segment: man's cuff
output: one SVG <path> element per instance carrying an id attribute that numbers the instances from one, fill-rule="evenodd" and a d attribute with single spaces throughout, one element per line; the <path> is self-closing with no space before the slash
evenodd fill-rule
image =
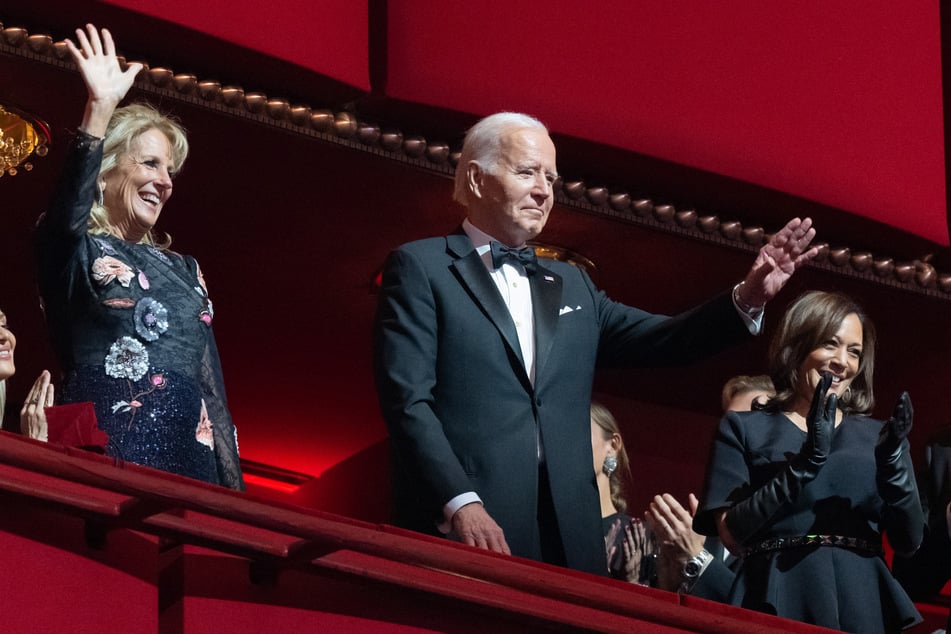
<path id="1" fill-rule="evenodd" d="M 452 529 L 452 518 L 457 511 L 464 506 L 473 503 L 482 503 L 481 498 L 474 492 L 467 492 L 456 496 L 443 506 L 443 521 L 437 524 L 438 530 L 443 534 L 448 535 Z"/>
<path id="2" fill-rule="evenodd" d="M 751 334 L 755 336 L 761 333 L 763 317 L 765 311 L 763 306 L 756 307 L 745 304 L 739 297 L 738 290 L 743 283 L 742 281 L 733 288 L 732 296 L 733 304 L 741 318 Z"/>

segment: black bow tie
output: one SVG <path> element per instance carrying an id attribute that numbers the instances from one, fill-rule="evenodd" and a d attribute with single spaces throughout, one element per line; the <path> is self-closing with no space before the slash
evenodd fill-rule
<path id="1" fill-rule="evenodd" d="M 493 267 L 498 268 L 507 260 L 512 260 L 523 265 L 527 274 L 531 275 L 535 273 L 537 269 L 537 259 L 534 249 L 530 247 L 515 248 L 511 248 L 493 240 L 490 245 Z"/>

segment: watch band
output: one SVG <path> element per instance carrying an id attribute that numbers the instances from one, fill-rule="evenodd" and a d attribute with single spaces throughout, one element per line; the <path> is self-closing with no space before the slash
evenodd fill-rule
<path id="1" fill-rule="evenodd" d="M 679 588 L 679 592 L 685 594 L 689 593 L 705 570 L 713 560 L 713 555 L 703 548 L 697 555 L 689 559 L 685 564 L 682 573 L 682 581 Z"/>
<path id="2" fill-rule="evenodd" d="M 753 319 L 754 319 L 764 312 L 764 306 L 754 306 L 746 303 L 740 296 L 740 288 L 745 284 L 745 280 L 742 281 L 734 287 L 732 295 L 734 303 L 738 309 Z"/>

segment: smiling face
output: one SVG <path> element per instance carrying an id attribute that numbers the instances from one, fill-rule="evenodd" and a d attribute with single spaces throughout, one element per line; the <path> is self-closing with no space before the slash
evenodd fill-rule
<path id="1" fill-rule="evenodd" d="M 811 401 L 822 372 L 828 372 L 834 375 L 830 393 L 835 393 L 840 400 L 860 370 L 863 350 L 863 326 L 857 314 L 849 313 L 842 321 L 834 335 L 822 343 L 808 354 L 799 367 L 798 393 L 797 397 L 800 403 L 805 403 L 807 408 Z"/>
<path id="2" fill-rule="evenodd" d="M 110 223 L 124 240 L 137 243 L 156 223 L 164 205 L 172 194 L 172 175 L 175 171 L 170 144 L 166 136 L 157 129 L 150 129 L 133 140 L 130 146 L 130 151 L 119 156 L 115 167 L 102 177 L 104 205 L 108 211 Z"/>
<path id="3" fill-rule="evenodd" d="M 469 208 L 470 221 L 485 232 L 510 246 L 517 247 L 540 234 L 546 223 L 553 204 L 553 185 L 557 176 L 555 146 L 544 129 L 517 127 L 504 132 L 500 140 L 498 163 L 494 166 L 482 166 L 473 161 L 468 166 L 468 181 L 471 192 Z"/>
<path id="4" fill-rule="evenodd" d="M 16 344 L 16 339 L 12 332 L 8 329 L 7 319 L 4 313 L 0 310 L 0 380 L 4 380 L 15 374 L 14 356 L 14 352 Z"/>

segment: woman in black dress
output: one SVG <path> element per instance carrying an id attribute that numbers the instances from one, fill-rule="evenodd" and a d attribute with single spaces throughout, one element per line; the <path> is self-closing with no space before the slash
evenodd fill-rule
<path id="1" fill-rule="evenodd" d="M 593 456 L 596 479 L 599 491 L 602 515 L 602 528 L 605 540 L 608 573 L 614 578 L 642 585 L 656 585 L 656 543 L 645 522 L 626 513 L 627 507 L 625 484 L 630 478 L 630 468 L 627 452 L 616 420 L 609 410 L 599 403 L 593 402 L 590 409 Z"/>
<path id="2" fill-rule="evenodd" d="M 244 488 L 238 455 L 236 432 L 227 406 L 218 353 L 211 327 L 214 312 L 197 261 L 169 250 L 169 239 L 160 239 L 152 230 L 172 192 L 174 174 L 180 170 L 189 148 L 182 126 L 147 105 L 138 104 L 117 108 L 142 66 L 134 63 L 121 70 L 110 33 L 91 26 L 76 31 L 78 45 L 68 40 L 66 44 L 85 82 L 88 95 L 83 120 L 67 155 L 65 170 L 49 208 L 37 226 L 38 280 L 54 349 L 64 373 L 58 396 L 61 402 L 93 401 L 100 428 L 110 436 L 107 453 L 115 458 L 238 489 Z"/>
<path id="3" fill-rule="evenodd" d="M 897 555 L 913 554 L 921 542 L 924 524 L 906 438 L 912 424 L 912 409 L 907 393 L 902 394 L 890 419 L 883 424 L 868 417 L 873 406 L 874 328 L 860 307 L 845 296 L 813 291 L 797 299 L 786 313 L 770 347 L 770 373 L 778 393 L 761 409 L 750 412 L 729 412 L 721 423 L 714 444 L 701 508 L 694 525 L 701 534 L 716 535 L 743 561 L 730 595 L 733 604 L 779 616 L 850 632 L 895 632 L 921 621 L 914 605 L 888 569 L 882 555 L 882 533 L 886 533 Z"/>

